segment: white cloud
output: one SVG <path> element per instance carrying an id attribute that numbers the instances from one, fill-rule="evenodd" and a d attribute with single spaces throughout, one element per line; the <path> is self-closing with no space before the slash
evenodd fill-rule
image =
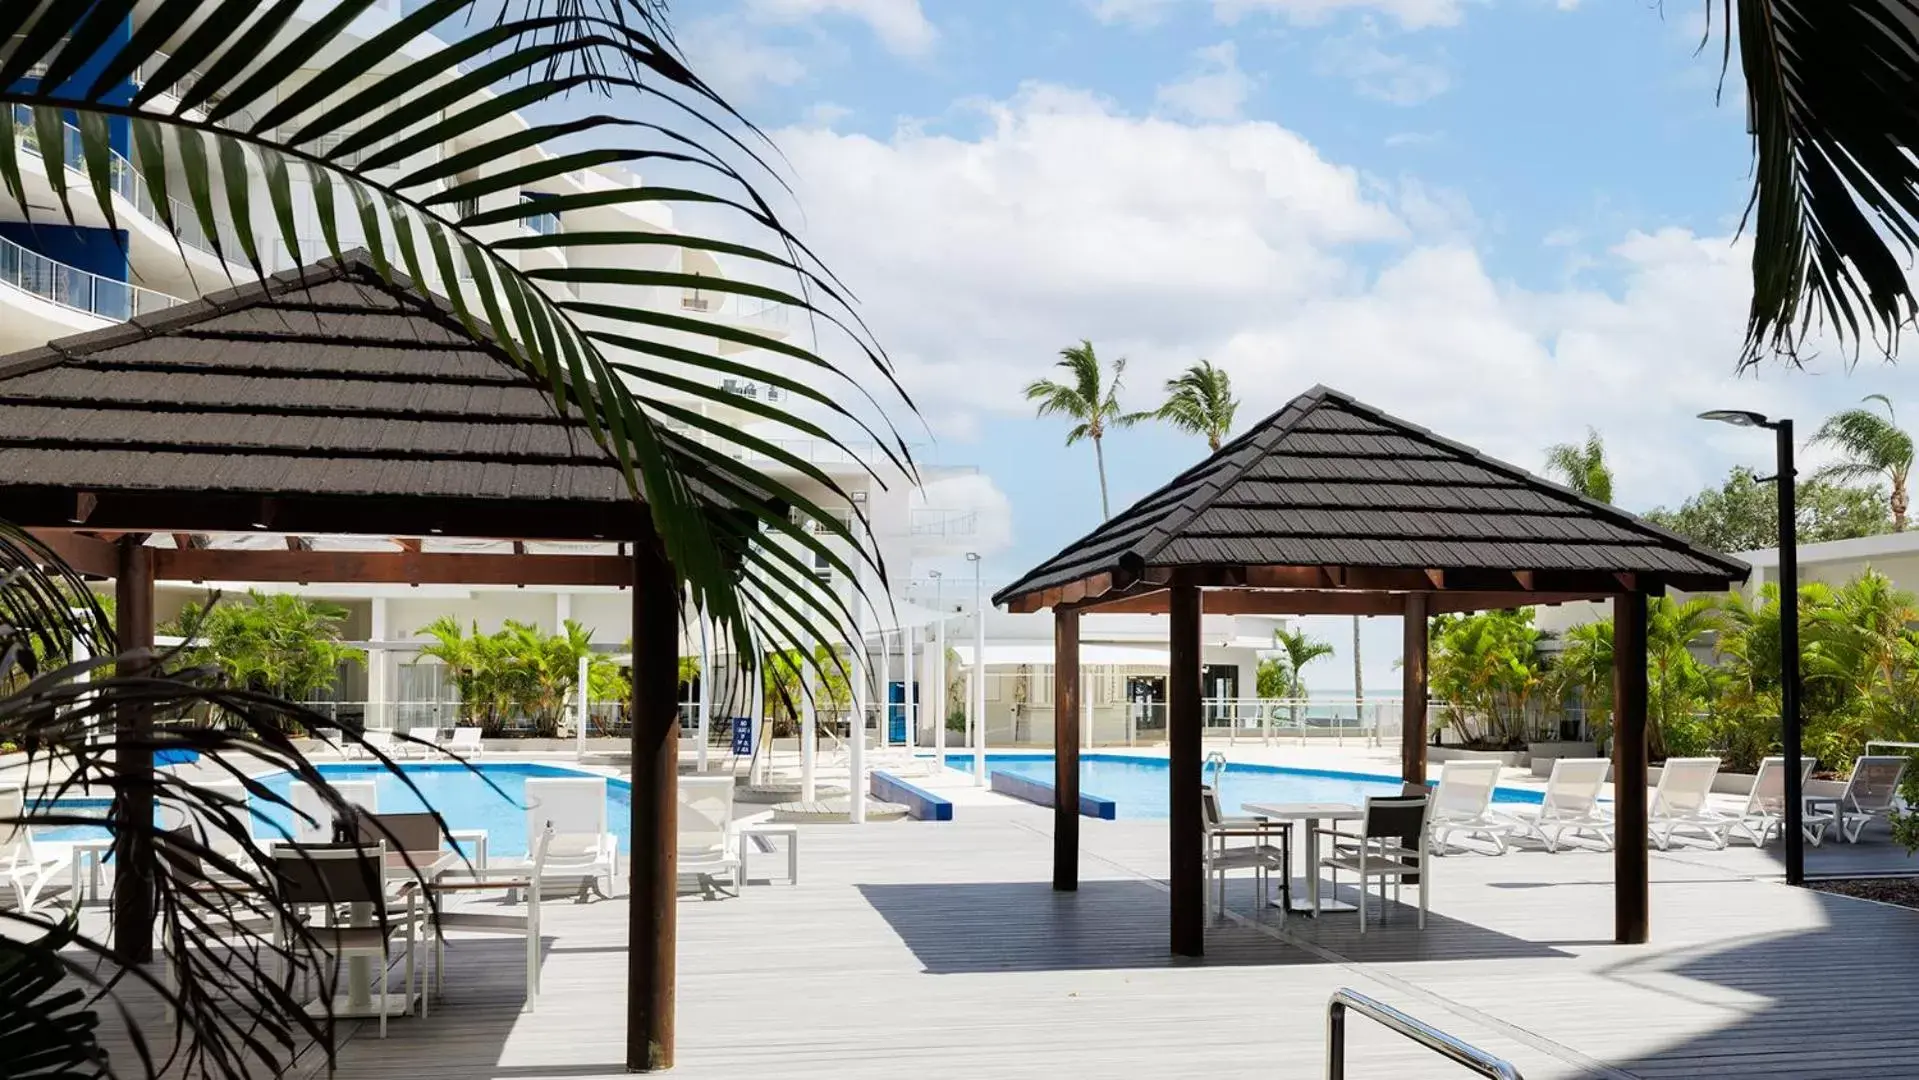
<path id="1" fill-rule="evenodd" d="M 1378 29 L 1368 22 L 1360 32 L 1347 36 L 1330 38 L 1323 42 L 1318 53 L 1317 66 L 1320 73 L 1346 79 L 1361 96 L 1397 105 L 1417 105 L 1443 93 L 1452 86 L 1450 73 L 1440 62 L 1387 51 L 1380 46 Z"/>
<path id="2" fill-rule="evenodd" d="M 1321 381 L 1526 467 L 1541 467 L 1544 447 L 1595 426 L 1607 437 L 1625 506 L 1672 503 L 1720 477 L 1733 461 L 1762 462 L 1769 450 L 1736 431 L 1695 422 L 1703 408 L 1743 407 L 1813 419 L 1875 391 L 1904 400 L 1919 392 L 1919 370 L 1863 366 L 1854 376 L 1766 373 L 1764 378 L 1734 377 L 1749 287 L 1749 246 L 1677 230 L 1620 233 L 1610 247 L 1592 247 L 1605 287 L 1524 288 L 1495 277 L 1471 245 L 1470 206 L 1411 181 L 1377 184 L 1322 156 L 1300 136 L 1267 122 L 1188 124 L 1135 115 L 1084 93 L 1036 84 L 1006 101 L 979 103 L 981 130 L 965 137 L 905 129 L 886 139 L 809 127 L 777 134 L 798 179 L 808 241 L 851 286 L 930 424 L 946 438 L 964 438 L 979 416 L 1029 416 L 1018 390 L 1068 342 L 1091 335 L 1104 355 L 1130 357 L 1129 386 L 1149 387 L 1200 355 L 1226 366 L 1246 399 L 1240 415 L 1250 421 Z"/>
<path id="3" fill-rule="evenodd" d="M 1444 140 L 1443 132 L 1434 131 L 1428 132 L 1405 131 L 1389 134 L 1383 140 L 1383 145 L 1391 148 L 1428 146 L 1437 144 Z"/>
<path id="4" fill-rule="evenodd" d="M 796 51 L 766 42 L 759 37 L 741 20 L 735 17 L 723 16 L 692 21 L 681 29 L 678 36 L 691 67 L 723 97 L 737 104 L 751 101 L 768 88 L 794 86 L 807 76 L 807 68 Z"/>
<path id="5" fill-rule="evenodd" d="M 1469 0 L 1211 0 L 1209 5 L 1218 21 L 1232 23 L 1254 14 L 1266 14 L 1284 18 L 1297 25 L 1317 25 L 1346 12 L 1382 14 L 1408 29 L 1453 25 L 1460 21 Z M 1177 7 L 1200 7 L 1210 0 L 1083 0 L 1091 13 L 1101 21 L 1145 27 L 1155 26 Z"/>
<path id="6" fill-rule="evenodd" d="M 1180 79 L 1157 88 L 1156 99 L 1162 109 L 1198 120 L 1228 120 L 1237 118 L 1256 81 L 1238 66 L 1235 43 L 1224 41 L 1195 51 L 1196 66 Z"/>
<path id="7" fill-rule="evenodd" d="M 854 18 L 865 23 L 889 50 L 904 55 L 922 55 L 931 49 L 937 36 L 937 30 L 926 17 L 918 0 L 748 0 L 746 10 L 749 16 L 762 20 L 791 23 L 808 21 L 824 15 L 839 15 Z"/>

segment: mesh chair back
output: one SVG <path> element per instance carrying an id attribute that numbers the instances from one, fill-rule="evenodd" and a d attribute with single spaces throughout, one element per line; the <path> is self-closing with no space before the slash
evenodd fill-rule
<path id="1" fill-rule="evenodd" d="M 1908 760 L 1899 756 L 1865 756 L 1857 760 L 1847 791 L 1854 805 L 1861 810 L 1883 810 L 1891 807 Z"/>
<path id="2" fill-rule="evenodd" d="M 1201 791 L 1204 824 L 1209 828 L 1218 826 L 1222 822 L 1222 817 L 1217 792 L 1211 784 L 1202 786 Z"/>
<path id="3" fill-rule="evenodd" d="M 1720 759 L 1713 757 L 1695 758 L 1668 758 L 1662 767 L 1661 777 L 1653 798 L 1653 808 L 1669 815 L 1696 813 L 1706 805 L 1714 778 L 1721 764 Z"/>
<path id="4" fill-rule="evenodd" d="M 360 844 L 368 845 L 384 842 L 393 850 L 412 852 L 436 852 L 442 847 L 440 824 L 430 812 L 374 814 L 360 818 L 358 832 Z"/>
<path id="5" fill-rule="evenodd" d="M 1425 797 L 1386 796 L 1366 799 L 1363 833 L 1367 839 L 1398 838 L 1404 846 L 1414 847 L 1423 833 L 1429 803 Z"/>
<path id="6" fill-rule="evenodd" d="M 351 903 L 378 903 L 384 898 L 384 844 L 368 845 L 281 845 L 273 851 L 274 867 L 284 903 L 291 906 Z"/>
<path id="7" fill-rule="evenodd" d="M 1502 766 L 1496 761 L 1447 761 L 1443 766 L 1439 782 L 1431 797 L 1435 809 L 1445 814 L 1469 817 L 1482 816 L 1490 805 Z"/>
<path id="8" fill-rule="evenodd" d="M 1554 761 L 1542 805 L 1562 814 L 1581 814 L 1591 811 L 1597 802 L 1610 769 L 1610 760 L 1602 758 L 1560 758 Z"/>

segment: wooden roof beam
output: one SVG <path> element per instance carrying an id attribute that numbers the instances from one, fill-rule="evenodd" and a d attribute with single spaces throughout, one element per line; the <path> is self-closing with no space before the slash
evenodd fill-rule
<path id="1" fill-rule="evenodd" d="M 29 531 L 33 537 L 48 548 L 72 569 L 84 575 L 105 578 L 115 577 L 118 572 L 118 556 L 115 543 L 70 530 L 34 529 Z"/>
<path id="2" fill-rule="evenodd" d="M 188 550 L 154 549 L 155 577 L 159 580 L 184 581 L 341 582 L 376 584 L 472 584 L 558 586 L 629 586 L 632 578 L 632 560 L 609 556 L 577 555 L 498 555 L 494 554 L 210 549 Z"/>

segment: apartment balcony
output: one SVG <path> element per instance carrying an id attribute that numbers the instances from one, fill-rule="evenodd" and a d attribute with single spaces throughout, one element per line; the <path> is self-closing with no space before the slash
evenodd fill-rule
<path id="1" fill-rule="evenodd" d="M 972 539 L 979 533 L 979 511 L 948 508 L 917 508 L 910 512 L 909 533 L 915 538 L 938 539 Z"/>
<path id="2" fill-rule="evenodd" d="M 724 392 L 742 397 L 748 400 L 775 403 L 786 401 L 790 396 L 789 392 L 776 386 L 731 378 L 723 379 L 721 388 Z"/>
<path id="3" fill-rule="evenodd" d="M 784 336 L 791 315 L 789 306 L 772 301 L 707 289 L 689 288 L 681 291 L 680 308 L 682 312 L 708 317 L 776 338 Z"/>

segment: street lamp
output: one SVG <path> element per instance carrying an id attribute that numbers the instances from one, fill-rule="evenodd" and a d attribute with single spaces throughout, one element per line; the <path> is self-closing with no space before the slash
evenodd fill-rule
<path id="1" fill-rule="evenodd" d="M 973 770 L 976 786 L 985 786 L 987 781 L 985 716 L 986 684 L 984 617 L 981 578 L 981 556 L 975 552 L 967 552 L 965 558 L 973 564 L 975 580 L 974 608 L 975 638 L 974 688 L 972 713 L 974 720 Z"/>
<path id="2" fill-rule="evenodd" d="M 1781 716 L 1785 771 L 1784 839 L 1787 883 L 1798 886 L 1804 882 L 1802 731 L 1800 708 L 1801 687 L 1797 582 L 1796 520 L 1796 476 L 1794 464 L 1793 421 L 1789 418 L 1771 420 L 1759 413 L 1740 410 L 1714 410 L 1700 414 L 1700 418 L 1738 426 L 1771 428 L 1776 435 L 1776 474 L 1772 479 L 1777 481 L 1781 662 Z"/>

